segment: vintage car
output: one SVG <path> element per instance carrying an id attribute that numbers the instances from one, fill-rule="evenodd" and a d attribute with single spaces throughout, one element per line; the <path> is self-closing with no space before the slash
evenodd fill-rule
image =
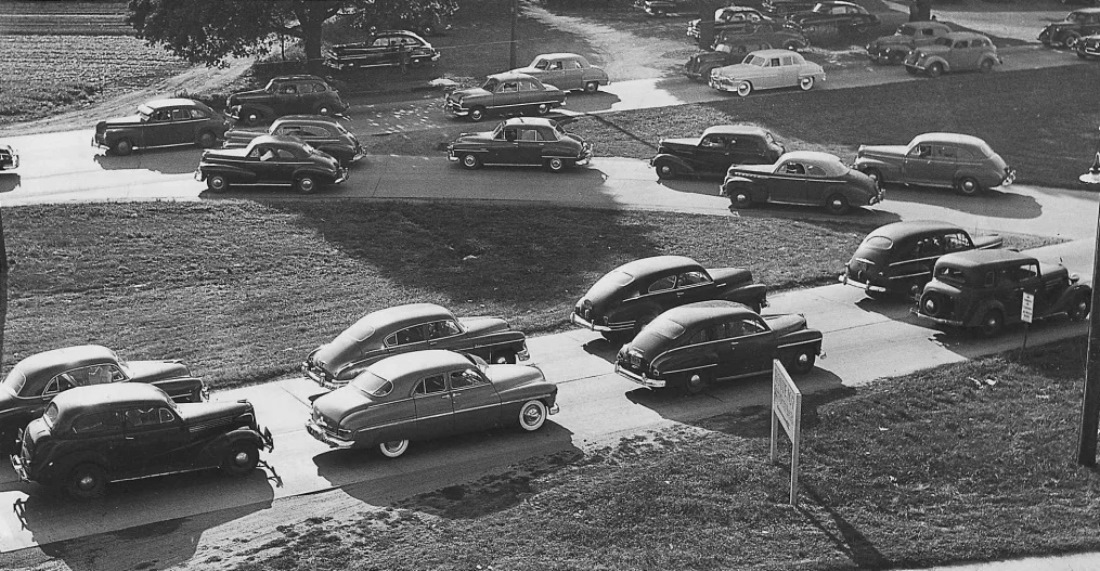
<path id="1" fill-rule="evenodd" d="M 940 22 L 931 21 L 904 22 L 893 35 L 880 37 L 867 44 L 866 48 L 868 56 L 872 62 L 883 64 L 902 64 L 906 56 L 911 50 L 931 44 L 937 38 L 942 37 L 952 32 L 950 27 Z"/>
<path id="2" fill-rule="evenodd" d="M 793 373 L 804 374 L 812 369 L 821 350 L 823 336 L 820 331 L 808 328 L 805 316 L 795 314 L 762 316 L 740 303 L 721 300 L 714 300 L 687 304 L 667 310 L 643 328 L 633 340 L 623 346 L 617 354 L 615 371 L 622 376 L 647 388 L 679 388 L 689 393 L 698 393 L 716 381 L 743 378 L 771 372 L 773 360 L 778 359 Z"/>
<path id="3" fill-rule="evenodd" d="M 879 18 L 861 6 L 851 2 L 830 0 L 816 3 L 810 10 L 795 12 L 787 17 L 788 21 L 800 27 L 808 33 L 825 28 L 834 28 L 843 33 L 850 32 L 863 33 L 879 24 Z"/>
<path id="4" fill-rule="evenodd" d="M 390 357 L 374 364 L 361 372 L 347 385 L 313 400 L 311 416 L 305 425 L 310 435 L 331 447 L 341 449 L 376 447 L 386 457 L 395 458 L 405 453 L 411 440 L 424 440 L 489 429 L 496 426 L 516 424 L 524 431 L 532 432 L 542 428 L 548 416 L 557 413 L 557 386 L 547 381 L 537 367 L 507 364 L 488 364 L 476 356 L 442 350 L 427 350 Z"/>
<path id="5" fill-rule="evenodd" d="M 720 195 L 729 197 L 732 207 L 740 209 L 749 208 L 756 204 L 771 203 L 820 206 L 832 214 L 847 214 L 853 206 L 873 205 L 883 200 L 884 193 L 875 180 L 863 173 L 846 165 L 837 156 L 821 152 L 798 151 L 784 154 L 774 164 L 760 165 L 732 165 L 728 171 L 721 187 Z"/>
<path id="6" fill-rule="evenodd" d="M 8 144 L 0 144 L 0 171 L 15 169 L 19 167 L 19 155 L 17 150 L 12 146 Z"/>
<path id="7" fill-rule="evenodd" d="M 178 361 L 125 361 L 109 348 L 95 345 L 86 345 L 50 350 L 29 356 L 17 363 L 9 372 L 0 386 L 0 452 L 10 453 L 15 449 L 17 432 L 33 419 L 38 417 L 56 395 L 76 387 L 127 382 L 152 384 L 166 391 L 172 398 L 182 402 L 200 402 L 206 400 L 209 391 L 202 379 L 192 374 L 188 366 Z"/>
<path id="8" fill-rule="evenodd" d="M 992 187 L 1011 184 L 1017 174 L 986 142 L 974 136 L 951 133 L 926 133 L 917 136 L 907 145 L 861 145 L 857 152 L 855 167 L 881 184 L 898 183 L 949 188 L 953 188 L 963 195 L 972 196 Z"/>
<path id="9" fill-rule="evenodd" d="M 714 17 L 712 22 L 714 35 L 727 30 L 739 32 L 755 23 L 772 20 L 756 9 L 750 7 L 735 5 L 731 5 L 717 9 L 714 13 Z M 687 35 L 698 40 L 702 36 L 700 28 L 704 25 L 701 19 L 693 19 L 688 22 Z"/>
<path id="10" fill-rule="evenodd" d="M 1038 40 L 1047 46 L 1063 46 L 1070 49 L 1074 49 L 1081 38 L 1100 33 L 1100 7 L 1077 9 L 1067 14 L 1063 21 L 1049 24 L 1039 33 Z"/>
<path id="11" fill-rule="evenodd" d="M 114 154 L 122 156 L 129 155 L 134 149 L 175 145 L 194 144 L 206 148 L 213 147 L 231 125 L 228 120 L 203 103 L 189 99 L 174 98 L 149 101 L 139 106 L 137 115 L 97 122 L 92 142 L 93 146 L 104 147 Z"/>
<path id="12" fill-rule="evenodd" d="M 285 115 L 296 114 L 309 114 L 329 116 L 342 115 L 349 107 L 342 100 L 338 91 L 321 78 L 310 75 L 292 75 L 272 78 L 263 89 L 233 93 L 226 100 L 226 114 L 250 127 Z"/>
<path id="13" fill-rule="evenodd" d="M 742 61 L 747 53 L 760 50 L 772 49 L 772 44 L 765 41 L 734 39 L 735 44 L 716 44 L 714 51 L 701 51 L 690 56 L 684 67 L 684 75 L 692 80 L 707 82 L 713 70 L 718 68 L 736 64 Z"/>
<path id="14" fill-rule="evenodd" d="M 470 353 L 495 364 L 513 363 L 529 360 L 525 334 L 512 328 L 504 320 L 492 317 L 477 317 L 457 318 L 446 308 L 430 303 L 417 303 L 397 306 L 369 313 L 345 330 L 334 339 L 309 353 L 301 366 L 302 373 L 322 386 L 331 388 L 344 385 L 370 365 L 395 354 L 428 349 L 447 349 Z"/>
<path id="15" fill-rule="evenodd" d="M 465 169 L 476 169 L 486 165 L 541 166 L 552 172 L 561 172 L 570 167 L 587 165 L 593 157 L 593 146 L 577 135 L 567 132 L 554 120 L 543 118 L 512 118 L 501 122 L 493 131 L 463 133 L 453 142 L 448 145 L 448 157 L 450 161 L 460 162 Z"/>
<path id="16" fill-rule="evenodd" d="M 206 181 L 208 189 L 215 193 L 227 192 L 232 186 L 289 186 L 303 194 L 313 194 L 319 186 L 340 184 L 347 179 L 348 171 L 337 159 L 292 136 L 263 135 L 255 138 L 247 147 L 209 150 L 204 151 L 195 175 L 197 181 Z"/>
<path id="17" fill-rule="evenodd" d="M 565 105 L 566 94 L 555 86 L 545 85 L 536 78 L 525 74 L 507 72 L 489 76 L 481 87 L 454 91 L 446 96 L 444 102 L 444 111 L 449 115 L 457 117 L 466 117 L 475 122 L 480 121 L 489 113 L 504 114 L 514 114 L 535 113 L 539 115 L 547 115 L 552 109 Z"/>
<path id="18" fill-rule="evenodd" d="M 861 288 L 872 298 L 881 298 L 892 295 L 918 296 L 926 283 L 932 279 L 932 272 L 936 262 L 943 255 L 961 251 L 1001 248 L 1004 239 L 997 235 L 971 237 L 966 230 L 946 222 L 921 220 L 897 222 L 885 225 L 871 232 L 862 242 L 853 255 L 840 278 L 841 283 Z"/>
<path id="19" fill-rule="evenodd" d="M 906 57 L 904 61 L 907 71 L 911 74 L 924 73 L 930 77 L 937 77 L 946 72 L 951 72 L 977 70 L 984 73 L 992 71 L 995 65 L 1003 64 L 995 46 L 988 37 L 970 32 L 953 32 L 945 36 L 938 38 L 931 44 L 914 49 Z"/>
<path id="20" fill-rule="evenodd" d="M 786 150 L 771 133 L 759 127 L 748 125 L 721 125 L 707 128 L 700 137 L 672 139 L 660 139 L 656 155 L 650 162 L 660 179 L 671 179 L 684 176 L 723 176 L 732 164 L 772 164 Z"/>
<path id="21" fill-rule="evenodd" d="M 1027 254 L 1011 250 L 976 250 L 945 255 L 936 263 L 933 278 L 923 289 L 916 311 L 917 315 L 939 324 L 970 329 L 986 337 L 996 336 L 1007 325 L 1022 322 L 1023 293 L 1033 294 L 1033 319 L 1038 320 L 1063 314 L 1076 321 L 1085 319 L 1090 311 L 1091 287 L 1078 283 L 1078 275 L 1071 275 L 1061 264 L 1044 274 L 1037 259 Z"/>
<path id="22" fill-rule="evenodd" d="M 613 342 L 622 342 L 634 337 L 644 326 L 668 309 L 693 302 L 711 300 L 726 300 L 742 303 L 757 311 L 767 305 L 765 285 L 754 283 L 751 270 L 734 268 L 705 269 L 697 261 L 681 256 L 657 256 L 633 261 L 618 267 L 600 278 L 576 304 L 570 316 L 571 324 L 598 332 L 606 339 Z"/>
<path id="23" fill-rule="evenodd" d="M 1100 33 L 1095 34 L 1083 37 L 1076 45 L 1076 52 L 1078 57 L 1084 59 L 1100 57 Z"/>
<path id="24" fill-rule="evenodd" d="M 335 44 L 329 47 L 324 54 L 326 66 L 339 70 L 359 68 L 386 67 L 399 67 L 404 57 L 406 65 L 418 65 L 437 61 L 440 57 L 440 52 L 418 34 L 407 30 L 385 30 L 374 33 L 369 40 L 362 42 Z"/>
<path id="25" fill-rule="evenodd" d="M 155 386 L 125 383 L 104 387 L 78 387 L 57 396 L 40 417 L 29 423 L 24 431 L 20 453 L 11 457 L 14 468 L 22 480 L 63 488 L 76 499 L 87 499 L 103 495 L 109 482 L 221 467 L 228 475 L 243 476 L 252 472 L 259 464 L 259 450 L 273 448 L 273 439 L 269 431 L 258 426 L 254 407 L 246 401 L 218 403 L 175 404 L 165 392 Z"/>
<path id="26" fill-rule="evenodd" d="M 748 25 L 737 31 L 729 30 L 723 31 L 715 35 L 713 46 L 714 51 L 728 53 L 732 59 L 716 67 L 739 63 L 747 53 L 759 50 L 777 48 L 793 51 L 800 51 L 809 48 L 810 40 L 800 31 L 796 28 L 786 24 L 770 21 L 766 21 Z M 709 77 L 709 71 L 704 77 Z"/>
<path id="27" fill-rule="evenodd" d="M 246 147 L 257 137 L 264 135 L 291 136 L 296 137 L 316 149 L 334 157 L 346 166 L 360 160 L 366 154 L 358 139 L 335 118 L 316 115 L 291 115 L 278 118 L 265 130 L 234 128 L 226 132 L 223 148 L 235 148 Z"/>
<path id="28" fill-rule="evenodd" d="M 812 89 L 816 83 L 825 81 L 826 75 L 822 67 L 815 63 L 806 61 L 801 54 L 781 49 L 754 51 L 745 56 L 742 63 L 713 69 L 709 79 L 709 84 L 712 88 L 722 91 L 734 91 L 742 97 L 747 96 L 754 90 L 781 88 L 797 86 L 804 91 Z"/>
<path id="29" fill-rule="evenodd" d="M 527 67 L 514 69 L 509 73 L 517 73 L 534 77 L 546 84 L 552 85 L 563 91 L 576 90 L 582 90 L 587 93 L 594 93 L 598 91 L 600 86 L 605 86 L 610 84 L 608 75 L 602 68 L 590 65 L 586 58 L 577 54 L 567 53 L 538 54 Z"/>
<path id="30" fill-rule="evenodd" d="M 637 2 L 649 16 L 665 16 L 677 14 L 684 12 L 695 12 L 697 7 L 696 0 L 646 0 Z"/>

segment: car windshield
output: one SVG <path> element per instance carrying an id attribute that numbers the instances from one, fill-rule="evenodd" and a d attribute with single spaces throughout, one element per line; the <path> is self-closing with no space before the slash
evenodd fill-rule
<path id="1" fill-rule="evenodd" d="M 880 250 L 888 250 L 892 248 L 894 242 L 889 238 L 884 236 L 872 235 L 866 238 L 860 246 Z"/>
<path id="2" fill-rule="evenodd" d="M 826 4 L 822 3 L 818 3 L 813 7 L 812 11 L 819 13 L 829 13 L 831 7 Z"/>
<path id="3" fill-rule="evenodd" d="M 128 379 L 134 377 L 129 366 L 128 362 L 122 359 L 114 351 L 110 351 L 110 356 L 118 365 Z"/>
<path id="4" fill-rule="evenodd" d="M 1075 12 L 1071 12 L 1066 16 L 1065 21 L 1075 23 L 1087 23 L 1087 15 L 1083 13 Z"/>
<path id="5" fill-rule="evenodd" d="M 758 55 L 752 54 L 748 54 L 742 62 L 743 64 L 756 66 L 760 67 L 764 67 L 768 61 L 768 59 Z"/>
<path id="6" fill-rule="evenodd" d="M 495 78 L 490 78 L 483 84 L 482 88 L 486 91 L 495 92 L 497 86 L 500 82 Z"/>
<path id="7" fill-rule="evenodd" d="M 142 104 L 138 108 L 138 113 L 141 117 L 143 121 L 148 120 L 154 113 L 153 109 L 147 105 Z"/>
<path id="8" fill-rule="evenodd" d="M 392 391 L 393 387 L 391 382 L 367 370 L 361 373 L 351 381 L 350 385 L 368 395 L 376 397 L 384 397 Z"/>

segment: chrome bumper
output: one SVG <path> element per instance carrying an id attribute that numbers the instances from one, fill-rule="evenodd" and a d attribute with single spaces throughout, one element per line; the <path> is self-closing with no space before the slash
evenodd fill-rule
<path id="1" fill-rule="evenodd" d="M 316 439 L 324 443 L 332 448 L 341 449 L 350 449 L 356 444 L 352 441 L 344 440 L 328 434 L 319 426 L 311 420 L 306 423 L 307 432 Z"/>
<path id="2" fill-rule="evenodd" d="M 9 456 L 10 460 L 16 473 L 17 473 L 21 481 L 29 482 L 28 474 L 19 454 Z"/>
<path id="3" fill-rule="evenodd" d="M 608 333 L 613 331 L 610 327 L 606 326 L 597 325 L 581 317 L 574 312 L 570 314 L 570 322 L 578 326 L 594 331 L 604 333 Z"/>
<path id="4" fill-rule="evenodd" d="M 842 284 L 857 287 L 869 291 L 880 293 L 884 293 L 888 290 L 885 287 L 868 284 L 851 279 L 845 274 L 841 274 L 838 279 Z"/>
<path id="5" fill-rule="evenodd" d="M 650 379 L 643 375 L 639 375 L 633 372 L 623 368 L 617 363 L 615 366 L 615 372 L 627 379 L 639 384 L 644 387 L 649 389 L 662 388 L 666 387 L 666 381 L 662 380 Z"/>

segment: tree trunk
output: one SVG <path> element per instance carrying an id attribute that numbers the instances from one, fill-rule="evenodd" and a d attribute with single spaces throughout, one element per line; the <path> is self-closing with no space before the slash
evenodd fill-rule
<path id="1" fill-rule="evenodd" d="M 2 362 L 6 327 L 6 320 L 8 309 L 9 268 L 2 214 L 2 208 L 0 208 L 0 362 Z"/>
<path id="2" fill-rule="evenodd" d="M 322 38 L 322 27 L 326 11 L 318 8 L 303 8 L 298 15 L 301 28 L 303 45 L 307 59 L 306 66 L 309 72 L 318 75 L 323 72 Z"/>

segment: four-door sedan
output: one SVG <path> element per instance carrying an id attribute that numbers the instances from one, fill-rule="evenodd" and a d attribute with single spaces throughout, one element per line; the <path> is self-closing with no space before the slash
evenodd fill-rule
<path id="1" fill-rule="evenodd" d="M 15 449 L 17 432 L 33 419 L 39 416 L 55 396 L 76 387 L 101 385 L 127 382 L 152 384 L 162 389 L 177 401 L 200 402 L 207 399 L 207 387 L 201 378 L 194 376 L 186 365 L 178 361 L 127 361 L 120 359 L 114 351 L 102 346 L 87 345 L 50 350 L 32 355 L 22 360 L 13 367 L 0 385 L 0 452 L 11 452 Z"/>
<path id="2" fill-rule="evenodd" d="M 230 121 L 218 114 L 205 104 L 190 99 L 175 98 L 151 101 L 139 106 L 137 115 L 98 122 L 91 145 L 106 148 L 114 154 L 122 156 L 128 155 L 136 148 L 144 148 L 188 144 L 194 144 L 206 148 L 213 147 L 230 126 Z"/>
<path id="3" fill-rule="evenodd" d="M 647 388 L 679 387 L 689 393 L 698 393 L 716 381 L 754 376 L 771 371 L 773 359 L 779 359 L 790 372 L 801 374 L 809 372 L 820 354 L 823 336 L 820 331 L 808 328 L 805 316 L 793 314 L 762 316 L 740 303 L 725 301 L 705 301 L 685 305 L 668 310 L 651 322 L 631 341 L 623 346 L 617 354 L 615 368 L 618 374 Z"/>
<path id="4" fill-rule="evenodd" d="M 926 283 L 932 279 L 932 272 L 936 262 L 942 255 L 962 251 L 1001 248 L 1004 239 L 997 235 L 971 237 L 965 230 L 949 223 L 936 221 L 905 221 L 885 225 L 871 232 L 862 242 L 853 255 L 840 278 L 841 283 L 862 288 L 871 298 L 881 298 L 890 295 L 906 295 L 917 297 Z"/>
<path id="5" fill-rule="evenodd" d="M 575 325 L 598 332 L 606 339 L 613 342 L 622 342 L 634 337 L 644 326 L 668 309 L 696 301 L 725 300 L 742 303 L 757 311 L 766 306 L 766 285 L 754 283 L 751 270 L 735 268 L 705 269 L 697 262 L 684 256 L 658 256 L 633 261 L 618 267 L 600 278 L 577 303 L 569 319 Z"/>
<path id="6" fill-rule="evenodd" d="M 816 3 L 811 10 L 794 13 L 788 16 L 788 21 L 800 27 L 808 33 L 813 30 L 829 27 L 835 28 L 842 33 L 850 32 L 863 33 L 879 23 L 879 18 L 861 6 L 850 2 L 828 0 Z"/>
<path id="7" fill-rule="evenodd" d="M 753 24 L 765 21 L 771 21 L 771 18 L 764 15 L 758 10 L 751 7 L 735 5 L 718 8 L 714 13 L 714 17 L 712 22 L 714 35 L 725 31 L 740 32 Z M 704 23 L 700 18 L 688 21 L 687 35 L 698 40 L 701 36 L 701 29 Z"/>
<path id="8" fill-rule="evenodd" d="M 542 166 L 553 172 L 560 172 L 572 166 L 582 166 L 588 164 L 593 156 L 593 146 L 577 135 L 565 131 L 556 121 L 543 118 L 513 118 L 501 122 L 493 131 L 464 133 L 448 146 L 448 157 L 450 161 L 460 162 L 465 169 L 477 169 L 484 165 Z"/>
<path id="9" fill-rule="evenodd" d="M 443 306 L 427 303 L 418 303 L 398 306 L 369 313 L 345 330 L 330 342 L 312 351 L 302 363 L 302 373 L 324 387 L 335 387 L 344 385 L 370 365 L 382 359 L 396 354 L 427 349 L 447 349 L 470 353 L 495 364 L 515 363 L 529 359 L 524 332 L 512 329 L 503 319 L 488 317 L 457 318 Z"/>
<path id="10" fill-rule="evenodd" d="M 388 30 L 376 32 L 369 41 L 333 45 L 324 55 L 326 65 L 337 70 L 380 67 L 399 67 L 403 57 L 407 65 L 417 65 L 437 61 L 440 57 L 440 52 L 421 36 L 409 30 Z"/>
<path id="11" fill-rule="evenodd" d="M 292 115 L 276 119 L 267 130 L 254 130 L 233 128 L 225 133 L 224 148 L 236 148 L 245 147 L 257 137 L 265 134 L 297 137 L 314 148 L 332 156 L 345 166 L 360 160 L 365 153 L 358 139 L 335 118 L 316 115 Z"/>
<path id="12" fill-rule="evenodd" d="M 801 54 L 781 49 L 755 51 L 748 54 L 740 64 L 713 69 L 709 81 L 710 86 L 721 91 L 734 91 L 743 98 L 755 90 L 771 89 L 797 86 L 804 91 L 812 89 L 816 83 L 825 81 L 826 75 L 822 67 L 815 63 L 806 61 Z"/>
<path id="13" fill-rule="evenodd" d="M 1069 49 L 1074 49 L 1082 37 L 1100 33 L 1100 7 L 1077 9 L 1071 12 L 1060 22 L 1056 22 L 1048 25 L 1040 33 L 1038 38 L 1045 46 L 1064 46 Z"/>
<path id="14" fill-rule="evenodd" d="M 605 86 L 610 84 L 608 75 L 602 68 L 590 65 L 585 57 L 572 53 L 553 53 L 537 55 L 527 67 L 515 69 L 510 72 L 528 75 L 536 78 L 543 83 L 552 85 L 563 91 L 576 90 L 582 90 L 587 93 L 594 93 L 598 91 L 600 86 Z"/>
<path id="15" fill-rule="evenodd" d="M 251 126 L 285 115 L 294 114 L 308 114 L 330 116 L 342 114 L 350 107 L 343 102 L 338 91 L 330 85 L 322 78 L 310 75 L 278 76 L 270 80 L 263 89 L 234 93 L 227 98 L 226 113 L 237 120 Z"/>
<path id="16" fill-rule="evenodd" d="M 905 22 L 897 29 L 894 35 L 880 37 L 870 43 L 866 47 L 868 56 L 873 62 L 883 64 L 902 64 L 910 50 L 929 45 L 937 38 L 945 36 L 952 31 L 950 27 L 943 23 L 932 21 Z"/>
<path id="17" fill-rule="evenodd" d="M 247 147 L 211 150 L 204 152 L 195 175 L 195 180 L 206 181 L 209 191 L 217 193 L 226 192 L 232 186 L 290 186 L 302 194 L 313 194 L 319 185 L 343 183 L 349 172 L 333 157 L 317 150 L 295 137 L 263 135 L 254 139 Z"/>
<path id="18" fill-rule="evenodd" d="M 395 458 L 405 453 L 411 440 L 422 440 L 484 430 L 501 425 L 517 424 L 524 431 L 532 432 L 541 428 L 549 415 L 557 413 L 557 386 L 547 382 L 538 368 L 520 365 L 488 365 L 478 357 L 450 351 L 428 350 L 391 357 L 371 365 L 345 386 L 323 395 L 313 401 L 311 417 L 305 426 L 312 436 L 334 448 L 343 449 L 376 447 L 386 457 Z"/>
<path id="19" fill-rule="evenodd" d="M 953 32 L 937 39 L 931 44 L 911 50 L 904 60 L 907 72 L 911 74 L 924 73 L 931 77 L 937 77 L 946 72 L 951 72 L 977 70 L 984 73 L 992 71 L 994 66 L 1003 63 L 997 51 L 996 47 L 988 37 L 970 32 Z"/>
<path id="20" fill-rule="evenodd" d="M 43 416 L 29 423 L 24 432 L 20 454 L 11 456 L 14 468 L 22 480 L 64 488 L 73 498 L 86 499 L 103 495 L 109 482 L 215 468 L 234 476 L 245 476 L 257 468 L 260 449 L 273 450 L 273 440 L 269 431 L 258 426 L 253 406 L 246 401 L 219 403 L 175 404 L 159 387 L 138 384 L 119 384 L 108 387 L 79 387 L 61 394 L 47 407 Z"/>
<path id="21" fill-rule="evenodd" d="M 759 127 L 748 125 L 721 125 L 707 128 L 699 138 L 660 139 L 656 155 L 650 162 L 660 179 L 671 179 L 683 176 L 723 176 L 732 164 L 772 164 L 785 152 L 784 146 L 776 140 L 771 133 Z"/>
<path id="22" fill-rule="evenodd" d="M 819 152 L 799 151 L 785 154 L 772 165 L 737 165 L 731 166 L 721 187 L 720 195 L 729 197 L 733 208 L 748 208 L 760 203 L 775 203 L 820 206 L 832 214 L 847 214 L 853 206 L 873 205 L 883 200 L 884 194 L 875 180 L 863 173 L 847 166 L 835 155 Z"/>
<path id="23" fill-rule="evenodd" d="M 520 114 L 532 112 L 541 115 L 547 115 L 552 109 L 565 105 L 566 93 L 553 85 L 545 85 L 537 78 L 521 73 L 506 72 L 499 74 L 490 75 L 481 87 L 454 91 L 445 97 L 444 110 L 447 114 L 457 117 L 466 117 L 475 122 L 480 121 L 489 113 L 506 114 Z"/>
<path id="24" fill-rule="evenodd" d="M 1086 36 L 1082 38 L 1076 43 L 1076 50 L 1077 56 L 1082 59 L 1086 59 L 1100 57 L 1100 33 Z"/>
<path id="25" fill-rule="evenodd" d="M 994 152 L 986 142 L 974 136 L 951 133 L 927 133 L 916 136 L 908 145 L 861 145 L 857 152 L 855 167 L 880 183 L 898 183 L 949 188 L 953 188 L 963 195 L 972 196 L 992 187 L 1012 184 L 1016 175 L 1015 170 L 1010 168 L 1001 156 Z"/>

